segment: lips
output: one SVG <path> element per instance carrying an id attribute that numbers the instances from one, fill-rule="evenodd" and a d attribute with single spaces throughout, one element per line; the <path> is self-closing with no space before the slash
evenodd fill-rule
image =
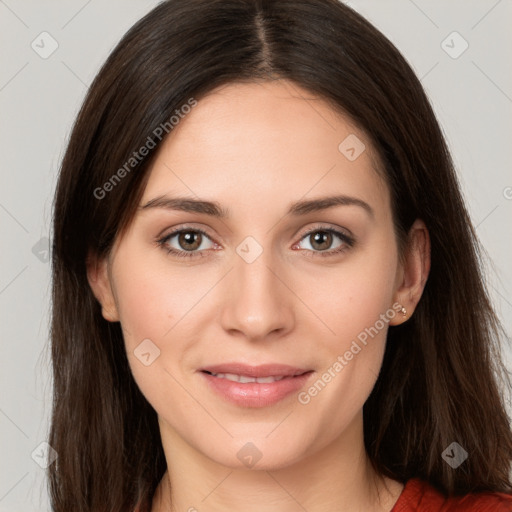
<path id="1" fill-rule="evenodd" d="M 218 365 L 204 367 L 200 370 L 216 375 L 221 374 L 242 375 L 248 377 L 258 378 L 273 377 L 290 377 L 304 374 L 310 370 L 281 364 L 265 364 L 256 366 L 252 366 L 241 363 L 226 363 Z"/>
<path id="2" fill-rule="evenodd" d="M 247 383 L 251 383 L 255 382 L 260 383 L 269 383 L 278 381 L 288 377 L 282 376 L 254 377 L 229 373 L 217 373 L 207 372 L 215 377 L 220 378 L 226 379 L 234 382 Z"/>
<path id="3" fill-rule="evenodd" d="M 246 407 L 263 407 L 272 405 L 282 400 L 292 393 L 300 390 L 313 372 L 312 370 L 279 364 L 268 364 L 256 366 L 252 366 L 240 363 L 226 363 L 221 365 L 209 366 L 201 369 L 200 373 L 205 378 L 211 389 L 223 398 L 239 406 Z"/>

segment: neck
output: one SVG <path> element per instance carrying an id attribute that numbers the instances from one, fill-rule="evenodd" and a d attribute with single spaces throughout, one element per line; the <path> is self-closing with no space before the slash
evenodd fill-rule
<path id="1" fill-rule="evenodd" d="M 365 452 L 362 434 L 362 419 L 358 419 L 342 436 L 313 454 L 303 458 L 293 464 L 271 470 L 235 469 L 218 464 L 192 448 L 171 429 L 161 427 L 162 437 L 168 468 L 158 487 L 153 500 L 152 512 L 170 512 L 185 511 L 196 512 L 244 510 L 244 512 L 265 512 L 269 511 L 292 512 L 303 510 L 310 512 L 355 511 L 390 512 L 404 486 L 398 482 L 379 476 L 373 469 Z"/>

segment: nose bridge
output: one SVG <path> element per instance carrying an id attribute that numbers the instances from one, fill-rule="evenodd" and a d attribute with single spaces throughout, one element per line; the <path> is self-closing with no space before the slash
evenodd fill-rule
<path id="1" fill-rule="evenodd" d="M 287 330 L 290 326 L 293 319 L 290 300 L 286 288 L 277 276 L 279 266 L 274 259 L 270 248 L 264 248 L 253 237 L 247 237 L 236 249 L 234 257 L 234 268 L 230 275 L 228 298 L 224 304 L 224 310 L 222 314 L 222 321 L 226 330 L 237 330 L 242 332 L 249 338 L 263 338 L 273 331 L 280 330 Z"/>

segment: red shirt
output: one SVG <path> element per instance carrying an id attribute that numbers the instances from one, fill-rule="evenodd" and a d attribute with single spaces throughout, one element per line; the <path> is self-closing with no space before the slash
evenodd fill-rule
<path id="1" fill-rule="evenodd" d="M 468 494 L 456 497 L 446 498 L 428 483 L 417 479 L 411 479 L 406 484 L 399 498 L 391 512 L 512 512 L 512 495 L 500 493 L 492 493 L 488 492 L 475 494 Z"/>
<path id="2" fill-rule="evenodd" d="M 410 479 L 406 484 L 398 500 L 390 512 L 512 512 L 512 495 L 500 493 L 489 493 L 469 494 L 457 497 L 446 498 L 428 483 L 417 479 Z M 138 507 L 135 512 L 139 511 Z"/>

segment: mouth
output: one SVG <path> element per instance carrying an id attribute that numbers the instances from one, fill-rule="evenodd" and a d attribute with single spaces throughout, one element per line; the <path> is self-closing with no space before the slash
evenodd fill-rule
<path id="1" fill-rule="evenodd" d="M 262 384 L 274 382 L 279 381 L 286 378 L 292 378 L 294 377 L 282 376 L 254 377 L 229 373 L 217 373 L 205 371 L 206 373 L 215 377 L 229 380 L 233 382 L 246 383 L 251 383 L 256 382 Z"/>
<path id="2" fill-rule="evenodd" d="M 242 407 L 266 407 L 277 403 L 303 387 L 313 372 L 312 370 L 277 364 L 251 366 L 239 363 L 231 363 L 207 367 L 199 371 L 212 390 L 223 399 Z"/>

